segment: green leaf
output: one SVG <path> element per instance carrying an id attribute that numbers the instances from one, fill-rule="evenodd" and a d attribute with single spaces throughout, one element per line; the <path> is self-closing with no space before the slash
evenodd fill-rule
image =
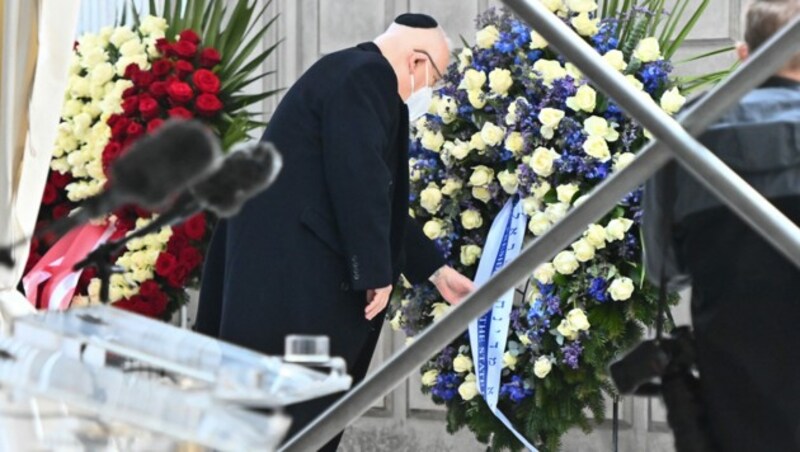
<path id="1" fill-rule="evenodd" d="M 131 1 L 130 4 L 133 20 L 133 25 L 137 28 L 140 24 L 140 17 L 135 2 Z"/>
<path id="2" fill-rule="evenodd" d="M 156 1 L 154 0 L 149 0 L 149 4 L 148 11 L 149 14 L 154 16 L 158 16 L 160 15 L 157 10 Z"/>
<path id="3" fill-rule="evenodd" d="M 682 44 L 687 35 L 692 31 L 705 10 L 708 7 L 710 0 L 703 0 L 701 4 L 697 8 L 687 23 L 681 30 L 676 38 L 671 43 L 668 49 L 663 53 L 664 59 L 670 59 Z"/>
<path id="4" fill-rule="evenodd" d="M 239 67 L 243 64 L 253 51 L 261 42 L 263 37 L 269 29 L 272 24 L 277 20 L 277 16 L 271 20 L 264 28 L 254 35 L 248 43 L 244 45 L 237 55 L 227 64 L 223 60 L 223 68 L 221 74 L 223 78 L 237 72 Z M 270 53 L 279 43 L 276 43 L 269 49 Z"/>
<path id="5" fill-rule="evenodd" d="M 279 40 L 279 41 L 263 51 L 262 53 L 255 57 L 242 68 L 238 73 L 245 73 L 249 74 L 264 61 L 268 58 L 271 53 L 283 42 L 283 39 Z"/>
<path id="6" fill-rule="evenodd" d="M 204 41 L 205 44 L 210 47 L 217 48 L 220 38 L 220 28 L 226 9 L 220 1 L 213 1 L 214 8 L 208 25 L 205 30 L 206 39 Z"/>
<path id="7" fill-rule="evenodd" d="M 729 46 L 692 56 L 688 58 L 675 62 L 675 64 L 681 64 L 690 62 L 706 58 L 720 54 L 725 53 L 731 52 L 731 51 L 735 50 L 736 46 Z"/>
<path id="8" fill-rule="evenodd" d="M 232 96 L 230 106 L 231 110 L 235 111 L 261 101 L 275 94 L 282 92 L 284 89 L 281 88 L 258 94 L 248 95 Z"/>
<path id="9" fill-rule="evenodd" d="M 267 0 L 265 4 L 262 8 L 260 12 L 250 21 L 250 25 L 246 31 L 245 36 L 249 35 L 258 24 L 261 19 L 266 12 L 267 8 L 272 4 L 272 0 Z"/>
<path id="10" fill-rule="evenodd" d="M 231 60 L 231 55 L 234 51 L 241 43 L 250 17 L 249 8 L 247 0 L 238 0 L 230 16 L 226 29 L 219 47 L 220 52 L 223 54 L 223 59 Z"/>

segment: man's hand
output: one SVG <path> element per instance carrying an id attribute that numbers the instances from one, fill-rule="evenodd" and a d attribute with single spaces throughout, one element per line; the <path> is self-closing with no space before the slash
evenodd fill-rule
<path id="1" fill-rule="evenodd" d="M 381 288 L 367 290 L 367 298 L 366 296 L 367 305 L 365 312 L 366 319 L 371 320 L 377 316 L 382 311 L 386 308 L 392 291 L 392 285 Z"/>
<path id="2" fill-rule="evenodd" d="M 474 285 L 472 281 L 449 266 L 443 266 L 432 275 L 430 280 L 436 287 L 444 299 L 451 304 L 458 304 L 464 298 L 474 290 Z"/>

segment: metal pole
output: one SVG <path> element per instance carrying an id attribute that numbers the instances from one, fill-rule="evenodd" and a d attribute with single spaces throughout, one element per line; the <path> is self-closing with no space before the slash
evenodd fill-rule
<path id="1" fill-rule="evenodd" d="M 366 411 L 372 403 L 392 390 L 426 361 L 464 331 L 470 321 L 486 312 L 502 293 L 527 278 L 534 268 L 563 249 L 593 221 L 601 217 L 614 207 L 621 198 L 644 182 L 670 159 L 667 145 L 659 141 L 649 144 L 625 170 L 613 175 L 593 191 L 591 199 L 572 210 L 562 221 L 525 249 L 521 255 L 460 304 L 441 320 L 424 331 L 405 349 L 395 355 L 367 379 L 363 381 L 289 441 L 281 450 L 302 452 L 316 450 Z M 796 21 L 790 29 L 785 30 L 769 42 L 725 82 L 681 116 L 680 120 L 692 134 L 699 134 L 726 110 L 736 103 L 740 97 L 778 71 L 793 53 L 785 48 L 800 39 L 800 27 Z M 712 95 L 721 92 L 726 95 Z"/>
<path id="2" fill-rule="evenodd" d="M 581 70 L 602 90 L 661 141 L 666 144 L 685 169 L 792 262 L 800 268 L 800 229 L 752 187 L 711 152 L 706 149 L 668 115 L 655 105 L 649 97 L 632 89 L 621 73 L 609 67 L 598 53 L 564 23 L 561 18 L 552 13 L 538 0 L 503 0 L 522 19 L 528 23 L 564 56 Z M 767 61 L 773 63 L 785 63 L 798 49 L 796 43 L 800 42 L 800 18 L 788 26 L 780 36 L 787 39 L 782 49 L 776 49 L 775 60 Z M 774 38 L 770 43 L 778 41 Z"/>

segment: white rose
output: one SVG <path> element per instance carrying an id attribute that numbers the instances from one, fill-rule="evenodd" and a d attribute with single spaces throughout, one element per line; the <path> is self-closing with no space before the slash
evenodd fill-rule
<path id="1" fill-rule="evenodd" d="M 498 174 L 498 181 L 500 182 L 501 186 L 505 192 L 512 195 L 516 193 L 518 188 L 519 182 L 517 174 L 515 172 L 511 172 L 506 169 Z"/>
<path id="2" fill-rule="evenodd" d="M 170 227 L 166 227 L 159 231 L 158 236 L 160 242 L 165 245 L 170 239 L 173 233 L 172 228 Z"/>
<path id="3" fill-rule="evenodd" d="M 569 204 L 574 196 L 579 190 L 579 186 L 573 183 L 560 185 L 556 188 L 558 200 L 563 203 Z"/>
<path id="4" fill-rule="evenodd" d="M 538 147 L 534 152 L 531 157 L 530 165 L 533 171 L 538 175 L 544 177 L 548 177 L 553 173 L 555 160 L 561 156 L 552 149 L 542 147 Z"/>
<path id="5" fill-rule="evenodd" d="M 475 132 L 472 136 L 469 144 L 470 148 L 475 150 L 482 151 L 486 149 L 486 144 L 481 137 L 480 132 Z"/>
<path id="6" fill-rule="evenodd" d="M 484 165 L 480 165 L 473 168 L 473 172 L 471 176 L 469 181 L 472 186 L 487 186 L 493 181 L 494 177 L 494 171 L 490 168 Z"/>
<path id="7" fill-rule="evenodd" d="M 536 212 L 530 219 L 528 224 L 528 228 L 536 237 L 543 235 L 552 225 L 550 221 L 545 214 L 541 212 Z"/>
<path id="8" fill-rule="evenodd" d="M 617 240 L 623 240 L 626 232 L 630 229 L 633 224 L 632 220 L 624 218 L 618 218 L 610 221 L 606 227 L 606 241 L 611 242 Z"/>
<path id="9" fill-rule="evenodd" d="M 480 71 L 473 69 L 468 69 L 465 73 L 462 81 L 463 89 L 466 89 L 468 91 L 480 91 L 485 83 L 487 78 L 486 74 L 482 71 Z"/>
<path id="10" fill-rule="evenodd" d="M 611 156 L 607 142 L 604 138 L 596 136 L 589 136 L 583 144 L 583 149 L 588 155 L 597 159 L 603 162 L 610 160 Z"/>
<path id="11" fill-rule="evenodd" d="M 596 107 L 596 91 L 588 85 L 583 85 L 578 88 L 575 96 L 567 98 L 566 104 L 571 110 L 578 111 L 593 112 Z"/>
<path id="12" fill-rule="evenodd" d="M 587 262 L 595 257 L 595 248 L 585 239 L 580 239 L 571 245 L 574 251 L 576 259 L 580 262 Z"/>
<path id="13" fill-rule="evenodd" d="M 543 284 L 551 284 L 556 271 L 554 266 L 550 263 L 544 263 L 537 267 L 533 274 L 534 278 L 539 282 Z"/>
<path id="14" fill-rule="evenodd" d="M 124 43 L 119 49 L 120 55 L 127 57 L 134 57 L 145 53 L 146 49 L 144 44 L 138 39 L 133 39 Z"/>
<path id="15" fill-rule="evenodd" d="M 109 56 L 107 52 L 101 47 L 96 47 L 87 51 L 81 50 L 82 57 L 81 58 L 81 64 L 84 68 L 89 69 L 93 68 L 100 64 L 107 62 L 109 60 Z"/>
<path id="16" fill-rule="evenodd" d="M 568 61 L 565 66 L 567 73 L 573 80 L 576 86 L 583 78 L 583 74 L 578 67 Z"/>
<path id="17" fill-rule="evenodd" d="M 576 13 L 586 13 L 594 11 L 598 8 L 597 3 L 593 0 L 567 0 L 567 5 L 570 10 Z"/>
<path id="18" fill-rule="evenodd" d="M 433 219 L 426 222 L 423 228 L 423 232 L 429 239 L 434 240 L 439 238 L 445 234 L 444 226 L 442 221 L 437 219 Z"/>
<path id="19" fill-rule="evenodd" d="M 544 213 L 548 218 L 550 222 L 554 224 L 558 222 L 565 217 L 567 212 L 569 208 L 569 205 L 564 203 L 555 203 L 547 206 Z"/>
<path id="20" fill-rule="evenodd" d="M 460 252 L 460 260 L 463 265 L 468 266 L 475 264 L 480 257 L 482 251 L 481 247 L 473 244 L 463 245 Z"/>
<path id="21" fill-rule="evenodd" d="M 166 21 L 164 18 L 148 15 L 141 19 L 140 23 L 139 30 L 143 35 L 149 35 L 160 32 L 163 33 L 167 30 L 168 26 Z"/>
<path id="22" fill-rule="evenodd" d="M 91 126 L 92 121 L 92 117 L 87 113 L 84 112 L 79 114 L 73 118 L 73 132 L 76 138 L 81 139 L 85 137 L 89 130 Z"/>
<path id="23" fill-rule="evenodd" d="M 615 49 L 609 51 L 603 55 L 603 59 L 612 67 L 618 71 L 623 71 L 627 68 L 627 64 L 624 59 L 624 54 L 619 50 Z"/>
<path id="24" fill-rule="evenodd" d="M 468 143 L 463 142 L 458 140 L 449 148 L 450 155 L 454 157 L 459 160 L 462 160 L 468 156 L 470 152 L 470 148 L 468 147 Z"/>
<path id="25" fill-rule="evenodd" d="M 480 135 L 484 143 L 489 146 L 494 146 L 502 142 L 505 136 L 505 132 L 504 128 L 498 126 L 490 122 L 485 122 L 481 130 Z"/>
<path id="26" fill-rule="evenodd" d="M 630 74 L 625 77 L 629 84 L 634 87 L 637 91 L 642 91 L 644 88 L 644 84 L 633 75 Z"/>
<path id="27" fill-rule="evenodd" d="M 604 118 L 594 115 L 584 120 L 584 129 L 589 136 L 594 136 L 605 137 L 609 132 L 609 127 L 608 123 Z"/>
<path id="28" fill-rule="evenodd" d="M 565 117 L 565 112 L 562 110 L 546 107 L 541 110 L 538 116 L 539 121 L 541 122 L 543 126 L 548 127 L 554 129 L 558 127 L 561 121 Z"/>
<path id="29" fill-rule="evenodd" d="M 438 114 L 438 108 L 440 101 L 441 103 L 441 99 L 438 95 L 436 96 L 432 96 L 427 113 L 430 114 L 434 115 Z"/>
<path id="30" fill-rule="evenodd" d="M 458 390 L 459 394 L 464 401 L 468 401 L 472 399 L 477 395 L 478 395 L 478 391 L 477 386 L 475 381 L 465 381 L 459 386 Z"/>
<path id="31" fill-rule="evenodd" d="M 571 21 L 571 23 L 580 36 L 591 37 L 597 34 L 599 30 L 598 25 L 600 19 L 594 19 L 590 18 L 588 13 L 581 13 L 575 17 Z"/>
<path id="32" fill-rule="evenodd" d="M 547 47 L 548 43 L 541 35 L 534 31 L 530 31 L 530 39 L 531 41 L 529 45 L 530 49 L 543 49 Z"/>
<path id="33" fill-rule="evenodd" d="M 625 277 L 620 277 L 614 279 L 608 289 L 608 291 L 612 299 L 616 301 L 623 301 L 629 299 L 634 291 L 634 285 L 632 279 Z"/>
<path id="34" fill-rule="evenodd" d="M 489 85 L 491 90 L 502 97 L 505 97 L 513 83 L 511 73 L 508 69 L 494 68 L 489 75 Z"/>
<path id="35" fill-rule="evenodd" d="M 90 91 L 91 87 L 89 79 L 84 77 L 76 76 L 71 76 L 68 85 L 69 92 L 72 97 L 77 98 L 86 97 L 90 97 Z"/>
<path id="36" fill-rule="evenodd" d="M 468 99 L 472 107 L 476 109 L 481 109 L 485 106 L 486 102 L 486 97 L 484 93 L 480 90 L 468 90 Z"/>
<path id="37" fill-rule="evenodd" d="M 62 108 L 61 116 L 66 119 L 70 118 L 81 113 L 83 108 L 83 103 L 79 101 L 74 99 L 70 99 L 65 102 Z"/>
<path id="38" fill-rule="evenodd" d="M 511 370 L 515 370 L 516 365 L 518 361 L 517 357 L 512 355 L 510 352 L 506 351 L 503 356 L 503 364 L 502 368 L 510 368 Z"/>
<path id="39" fill-rule="evenodd" d="M 578 331 L 574 330 L 566 319 L 562 319 L 560 323 L 557 328 L 557 332 L 569 340 L 574 340 L 578 338 Z"/>
<path id="40" fill-rule="evenodd" d="M 634 51 L 633 56 L 644 63 L 655 61 L 661 58 L 659 43 L 657 39 L 652 37 L 641 40 Z"/>
<path id="41" fill-rule="evenodd" d="M 469 47 L 465 47 L 459 54 L 458 59 L 459 57 L 459 64 L 458 68 L 459 72 L 463 72 L 470 64 L 472 59 L 473 53 Z"/>
<path id="42" fill-rule="evenodd" d="M 524 146 L 524 137 L 520 132 L 514 131 L 507 136 L 505 140 L 505 147 L 516 156 L 521 152 Z"/>
<path id="43" fill-rule="evenodd" d="M 430 183 L 420 194 L 420 205 L 431 214 L 435 214 L 440 208 L 442 199 L 442 193 L 436 185 L 435 183 Z"/>
<path id="44" fill-rule="evenodd" d="M 115 74 L 114 67 L 109 63 L 102 63 L 97 66 L 91 70 L 89 77 L 92 84 L 97 85 L 104 85 L 108 82 L 113 78 Z"/>
<path id="45" fill-rule="evenodd" d="M 535 186 L 532 190 L 532 192 L 537 199 L 541 201 L 552 189 L 551 185 L 547 181 L 543 181 Z"/>
<path id="46" fill-rule="evenodd" d="M 557 272 L 565 275 L 569 275 L 573 273 L 578 269 L 580 265 L 574 253 L 570 251 L 563 251 L 557 255 L 553 261 L 553 264 Z"/>
<path id="47" fill-rule="evenodd" d="M 447 178 L 445 183 L 440 192 L 446 196 L 452 196 L 462 188 L 463 184 L 460 180 L 452 178 Z"/>
<path id="48" fill-rule="evenodd" d="M 595 224 L 591 224 L 584 233 L 584 237 L 589 244 L 597 249 L 601 249 L 605 248 L 606 238 L 606 233 L 605 229 L 601 225 Z"/>
<path id="49" fill-rule="evenodd" d="M 127 27 L 119 27 L 114 30 L 109 39 L 110 43 L 114 45 L 118 49 L 125 43 L 130 40 L 135 39 L 139 39 L 137 35 L 134 31 Z"/>
<path id="50" fill-rule="evenodd" d="M 446 303 L 439 302 L 432 305 L 432 309 L 430 315 L 435 322 L 439 320 L 448 313 L 450 309 L 450 305 Z"/>
<path id="51" fill-rule="evenodd" d="M 499 38 L 500 34 L 498 29 L 493 25 L 489 25 L 478 31 L 476 35 L 476 42 L 479 48 L 486 49 L 490 49 Z"/>
<path id="52" fill-rule="evenodd" d="M 542 356 L 537 359 L 534 364 L 534 373 L 537 377 L 542 379 L 546 377 L 550 372 L 552 368 L 552 364 L 551 360 L 547 357 Z"/>
<path id="53" fill-rule="evenodd" d="M 441 132 L 434 132 L 429 130 L 424 133 L 421 142 L 422 146 L 426 149 L 430 150 L 434 152 L 439 152 L 441 148 L 444 143 L 444 138 Z"/>
<path id="54" fill-rule="evenodd" d="M 479 211 L 471 209 L 469 209 L 462 212 L 460 216 L 462 225 L 465 229 L 470 230 L 480 228 L 483 224 L 483 219 Z"/>
<path id="55" fill-rule="evenodd" d="M 438 102 L 436 114 L 441 117 L 443 122 L 446 124 L 453 122 L 457 118 L 458 108 L 455 99 L 449 96 L 444 96 Z"/>
<path id="56" fill-rule="evenodd" d="M 471 358 L 463 354 L 460 354 L 454 358 L 453 363 L 453 369 L 457 372 L 461 373 L 464 372 L 468 372 L 472 369 L 473 365 Z"/>
<path id="57" fill-rule="evenodd" d="M 541 201 L 535 197 L 532 196 L 524 198 L 522 201 L 523 203 L 523 210 L 526 215 L 530 216 L 539 211 L 541 205 Z"/>
<path id="58" fill-rule="evenodd" d="M 677 112 L 682 108 L 686 101 L 685 97 L 681 95 L 677 87 L 670 90 L 666 91 L 662 96 L 660 100 L 660 105 L 663 110 L 669 114 L 673 114 Z"/>
<path id="59" fill-rule="evenodd" d="M 615 156 L 614 171 L 618 171 L 623 169 L 630 165 L 636 157 L 635 154 L 628 152 Z"/>
<path id="60" fill-rule="evenodd" d="M 436 385 L 439 372 L 435 370 L 429 370 L 425 372 L 422 376 L 421 381 L 424 386 L 429 387 Z"/>
<path id="61" fill-rule="evenodd" d="M 576 331 L 586 331 L 590 328 L 590 324 L 586 315 L 582 309 L 576 308 L 571 310 L 567 314 L 566 319 L 570 327 L 571 328 Z"/>
<path id="62" fill-rule="evenodd" d="M 538 74 L 542 79 L 546 86 L 551 86 L 553 81 L 567 76 L 567 72 L 566 70 L 559 61 L 555 60 L 540 59 L 535 62 L 533 68 L 534 72 Z"/>
<path id="63" fill-rule="evenodd" d="M 488 188 L 484 187 L 473 187 L 471 191 L 473 198 L 481 201 L 487 204 L 491 200 L 492 196 Z"/>

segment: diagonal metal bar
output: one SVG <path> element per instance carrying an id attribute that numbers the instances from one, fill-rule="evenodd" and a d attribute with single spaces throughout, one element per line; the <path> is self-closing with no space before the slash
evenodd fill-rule
<path id="1" fill-rule="evenodd" d="M 486 312 L 505 291 L 526 279 L 534 268 L 563 249 L 592 222 L 606 214 L 628 193 L 643 183 L 655 172 L 670 160 L 669 147 L 660 141 L 649 144 L 627 169 L 613 175 L 593 191 L 591 199 L 575 208 L 557 225 L 527 247 L 522 254 L 438 322 L 425 330 L 404 350 L 396 354 L 370 377 L 359 384 L 286 444 L 281 451 L 302 452 L 316 450 L 366 411 L 372 403 L 392 390 L 427 360 L 465 330 L 469 322 Z M 743 95 L 778 71 L 794 52 L 791 45 L 800 41 L 800 21 L 796 21 L 772 39 L 727 80 L 680 117 L 680 121 L 692 135 L 698 135 Z M 549 42 L 555 42 L 555 35 L 565 32 L 558 28 L 543 32 L 541 17 L 530 18 L 522 14 Z M 569 40 L 567 44 L 574 51 L 575 43 Z M 577 53 L 588 51 L 577 46 Z M 512 7 L 515 2 L 503 0 Z M 626 101 L 618 101 L 626 109 Z M 566 31 L 574 37 L 572 30 Z"/>

